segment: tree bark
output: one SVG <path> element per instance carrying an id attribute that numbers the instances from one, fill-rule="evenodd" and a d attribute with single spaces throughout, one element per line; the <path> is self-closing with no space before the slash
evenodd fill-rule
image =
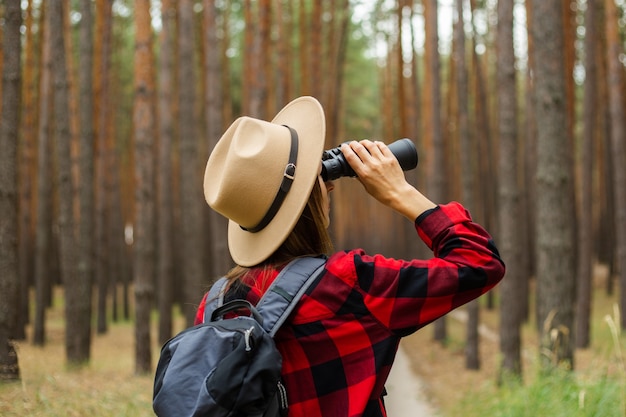
<path id="1" fill-rule="evenodd" d="M 51 184 L 48 178 L 51 174 L 50 147 L 50 119 L 52 92 L 51 86 L 52 70 L 51 55 L 52 53 L 49 6 L 44 8 L 41 31 L 42 59 L 40 82 L 39 111 L 39 120 L 37 136 L 37 186 L 35 230 L 36 235 L 35 248 L 35 311 L 33 335 L 33 344 L 40 346 L 45 345 L 45 312 L 47 305 L 47 293 L 50 282 L 50 267 L 48 254 L 50 250 L 52 235 L 51 237 L 50 225 L 52 218 L 50 207 Z"/>
<path id="2" fill-rule="evenodd" d="M 34 272 L 35 244 L 34 223 L 35 219 L 34 210 L 36 183 L 36 136 L 38 120 L 36 106 L 36 85 L 35 66 L 41 68 L 41 63 L 36 61 L 35 56 L 34 27 L 35 23 L 32 0 L 28 0 L 25 15 L 24 55 L 21 124 L 20 129 L 21 137 L 18 149 L 19 169 L 18 174 L 19 194 L 19 238 L 18 247 L 20 286 L 18 324 L 16 337 L 20 339 L 26 339 L 25 326 L 31 322 L 30 303 L 30 289 L 34 279 Z"/>
<path id="3" fill-rule="evenodd" d="M 599 55 L 595 53 L 596 37 L 596 16 L 597 0 L 588 0 L 585 18 L 585 78 L 583 104 L 583 134 L 578 160 L 580 164 L 580 186 L 578 226 L 578 250 L 577 283 L 578 281 L 576 316 L 576 348 L 589 348 L 590 340 L 590 327 L 592 292 L 592 262 L 594 251 L 593 239 L 592 186 L 592 175 L 594 150 L 593 148 L 597 116 L 596 108 L 597 104 L 597 60 Z"/>
<path id="4" fill-rule="evenodd" d="M 155 274 L 155 242 L 154 185 L 154 102 L 154 90 L 152 72 L 154 59 L 152 50 L 150 4 L 150 0 L 135 0 L 135 24 L 136 30 L 134 72 L 134 91 L 133 126 L 135 170 L 135 211 L 134 244 L 134 286 L 136 311 L 135 326 L 135 347 L 136 373 L 140 374 L 152 371 L 150 327 L 150 315 L 154 290 L 153 285 L 153 278 Z"/>
<path id="5" fill-rule="evenodd" d="M 333 16 L 331 23 L 334 27 L 333 36 L 330 41 L 331 47 L 330 73 L 335 75 L 328 78 L 328 90 L 326 94 L 327 99 L 325 103 L 326 115 L 326 149 L 336 145 L 336 140 L 340 135 L 339 120 L 342 98 L 342 88 L 344 73 L 344 67 L 348 37 L 348 28 L 350 24 L 350 4 L 349 0 L 342 0 L 339 6 L 333 7 Z"/>
<path id="6" fill-rule="evenodd" d="M 114 174 L 108 170 L 107 153 L 108 127 L 110 116 L 109 98 L 110 92 L 110 85 L 109 81 L 110 65 L 112 17 L 111 2 L 104 0 L 96 0 L 96 14 L 94 54 L 94 73 L 93 80 L 94 84 L 95 154 L 94 163 L 96 171 L 94 185 L 95 189 L 94 238 L 95 255 L 94 260 L 94 277 L 97 288 L 97 310 L 96 329 L 98 334 L 104 334 L 108 331 L 107 314 L 107 299 L 109 283 L 109 277 L 111 273 L 109 260 L 113 255 L 109 249 L 109 233 L 107 233 L 107 226 L 113 213 L 107 210 L 109 193 L 107 191 L 108 176 Z"/>
<path id="7" fill-rule="evenodd" d="M 516 78 L 515 59 L 513 45 L 513 0 L 500 0 L 498 4 L 497 49 L 497 85 L 498 135 L 500 139 L 499 172 L 499 246 L 503 259 L 507 260 L 507 276 L 500 285 L 501 300 L 500 305 L 500 350 L 502 354 L 500 379 L 506 378 L 507 374 L 517 376 L 521 375 L 521 304 L 524 300 L 520 295 L 523 291 L 524 270 L 521 255 L 523 243 L 519 224 L 520 206 L 520 196 L 518 172 L 518 155 Z"/>
<path id="8" fill-rule="evenodd" d="M 60 30 L 51 30 L 51 42 L 54 52 L 52 60 L 53 70 L 54 96 L 54 115 L 57 181 L 59 204 L 57 222 L 60 245 L 59 249 L 62 281 L 64 285 L 66 330 L 65 335 L 65 345 L 67 359 L 70 365 L 83 365 L 89 361 L 89 340 L 84 329 L 90 326 L 90 315 L 85 316 L 84 298 L 78 273 L 78 246 L 76 236 L 76 225 L 73 213 L 74 189 L 72 181 L 71 142 L 71 135 L 69 113 L 69 89 L 65 50 L 64 32 Z M 50 23 L 52 28 L 62 28 L 65 11 L 63 2 L 52 2 L 50 11 Z"/>
<path id="9" fill-rule="evenodd" d="M 476 167 L 474 163 L 477 148 L 472 147 L 474 142 L 470 132 L 468 72 L 466 56 L 466 40 L 463 13 L 463 0 L 456 0 L 457 21 L 454 29 L 455 45 L 454 56 L 456 72 L 457 110 L 457 120 L 460 152 L 461 196 L 463 204 L 471 212 L 477 210 L 477 202 L 475 190 L 475 179 Z M 465 364 L 467 369 L 480 369 L 479 336 L 478 330 L 479 322 L 479 300 L 472 300 L 466 307 L 468 318 L 466 329 Z"/>
<path id="10" fill-rule="evenodd" d="M 4 29 L 2 44 L 4 55 L 2 70 L 0 140 L 0 208 L 0 382 L 20 380 L 18 357 L 11 340 L 17 323 L 19 285 L 18 262 L 18 228 L 17 149 L 20 122 L 19 111 L 21 104 L 21 50 L 20 27 L 22 23 L 20 0 L 7 0 L 5 4 Z"/>
<path id="11" fill-rule="evenodd" d="M 75 289 L 78 303 L 75 313 L 81 316 L 76 332 L 80 334 L 77 347 L 86 360 L 90 358 L 92 304 L 92 286 L 94 250 L 93 234 L 94 224 L 94 190 L 93 185 L 95 172 L 93 168 L 94 154 L 93 91 L 93 34 L 91 0 L 81 0 L 80 44 L 79 99 L 80 134 L 79 177 L 79 219 L 77 276 Z"/>
<path id="12" fill-rule="evenodd" d="M 264 69 L 263 61 L 267 58 L 262 56 L 263 46 L 265 42 L 262 38 L 263 24 L 263 18 L 266 12 L 265 5 L 261 2 L 254 2 L 247 0 L 245 2 L 245 17 L 246 25 L 244 41 L 245 43 L 243 47 L 246 52 L 245 57 L 245 74 L 242 87 L 246 91 L 245 102 L 242 103 L 243 113 L 250 116 L 263 119 L 265 111 L 264 105 L 267 94 L 267 78 Z"/>
<path id="13" fill-rule="evenodd" d="M 425 93 L 424 116 L 424 131 L 425 141 L 429 143 L 427 148 L 432 156 L 431 160 L 427 162 L 427 191 L 431 199 L 436 203 L 444 202 L 445 188 L 445 175 L 442 175 L 442 169 L 445 165 L 444 147 L 441 124 L 441 90 L 440 59 L 438 49 L 439 38 L 438 33 L 438 9 L 437 0 L 427 0 L 424 2 L 426 39 L 425 44 L 425 55 L 426 67 L 424 85 L 427 86 Z M 445 341 L 447 337 L 446 320 L 444 316 L 434 323 L 434 339 L 441 342 Z"/>
<path id="14" fill-rule="evenodd" d="M 610 143 L 610 108 L 608 100 L 598 100 L 598 132 L 599 138 L 596 142 L 596 157 L 599 170 L 599 205 L 593 205 L 598 209 L 599 224 L 594 239 L 598 262 L 607 265 L 609 270 L 608 277 L 606 281 L 606 292 L 609 296 L 613 295 L 614 285 L 615 236 L 612 185 L 613 181 Z M 596 28 L 603 28 L 602 30 L 596 29 L 596 42 L 594 48 L 598 57 L 597 62 L 597 80 L 608 80 L 607 45 L 605 7 L 603 1 L 596 1 L 597 13 Z M 609 96 L 608 90 L 609 86 L 607 82 L 603 81 L 597 84 L 598 89 L 597 96 L 605 98 Z"/>
<path id="15" fill-rule="evenodd" d="M 222 48 L 220 42 L 226 42 L 225 38 L 221 40 L 217 37 L 217 9 L 214 0 L 205 0 L 205 40 L 207 52 L 205 61 L 206 93 L 205 103 L 206 107 L 206 123 L 207 141 L 209 152 L 213 150 L 224 130 L 224 120 L 221 109 L 224 105 L 222 82 L 223 70 Z M 210 250 L 210 264 L 208 272 L 210 281 L 214 280 L 225 273 L 232 265 L 226 237 L 227 233 L 228 220 L 223 216 L 209 208 L 208 205 L 204 204 L 208 224 L 210 240 L 209 244 Z"/>
<path id="16" fill-rule="evenodd" d="M 626 168 L 624 164 L 626 157 L 626 147 L 625 143 L 626 129 L 626 124 L 624 120 L 623 83 L 623 67 L 620 60 L 623 49 L 619 33 L 618 21 L 621 16 L 614 1 L 606 0 L 605 3 L 607 40 L 608 82 L 611 128 L 610 139 L 613 170 L 613 186 L 615 222 L 616 260 L 620 286 L 621 290 L 619 303 L 622 312 L 626 312 Z M 626 314 L 621 314 L 621 329 L 626 329 Z"/>
<path id="17" fill-rule="evenodd" d="M 537 211 L 537 316 L 540 333 L 540 350 L 545 368 L 555 367 L 563 362 L 574 368 L 573 344 L 575 293 L 574 230 L 575 223 L 572 169 L 572 157 L 571 142 L 567 134 L 566 86 L 563 75 L 565 70 L 563 18 L 561 3 L 533 1 L 531 7 L 535 21 L 533 27 L 535 72 L 536 76 L 535 115 L 537 122 L 537 193 L 536 197 Z"/>
<path id="18" fill-rule="evenodd" d="M 179 61 L 180 123 L 179 127 L 180 135 L 180 185 L 182 254 L 185 258 L 182 267 L 184 287 L 184 305 L 183 309 L 188 325 L 192 325 L 195 317 L 195 307 L 202 295 L 203 281 L 202 256 L 204 252 L 202 242 L 202 224 L 200 199 L 202 187 L 198 167 L 198 145 L 195 122 L 193 115 L 194 104 L 195 82 L 193 48 L 193 0 L 184 0 L 179 3 Z"/>
<path id="19" fill-rule="evenodd" d="M 523 136 L 523 155 L 520 162 L 523 166 L 523 174 L 522 183 L 525 190 L 522 201 L 521 214 L 526 223 L 534 226 L 526 228 L 524 238 L 525 239 L 523 253 L 525 253 L 525 263 L 524 268 L 526 272 L 522 296 L 524 300 L 522 316 L 524 321 L 531 319 L 529 302 L 530 290 L 529 286 L 530 278 L 536 276 L 537 257 L 536 252 L 536 205 L 536 183 L 535 178 L 537 167 L 537 122 L 535 118 L 535 113 L 534 48 L 534 42 L 532 34 L 532 29 L 534 25 L 533 13 L 531 5 L 533 1 L 529 0 L 526 4 L 528 44 L 528 62 L 525 77 L 525 111 L 523 125 L 525 129 Z"/>
<path id="20" fill-rule="evenodd" d="M 174 137 L 173 110 L 172 106 L 174 65 L 174 44 L 176 37 L 176 4 L 171 0 L 163 0 L 162 5 L 162 26 L 160 38 L 158 105 L 159 144 L 158 149 L 157 194 L 158 208 L 157 212 L 158 238 L 158 280 L 159 342 L 162 344 L 172 336 L 173 328 L 172 312 L 174 284 L 173 275 L 174 271 L 173 256 L 173 208 L 172 185 L 172 144 Z"/>
<path id="21" fill-rule="evenodd" d="M 311 95 L 311 72 L 310 55 L 309 50 L 311 46 L 309 37 L 311 33 L 309 15 L 306 4 L 310 3 L 304 0 L 299 0 L 298 11 L 299 21 L 298 19 L 299 35 L 299 64 L 300 88 L 297 94 L 300 95 Z"/>

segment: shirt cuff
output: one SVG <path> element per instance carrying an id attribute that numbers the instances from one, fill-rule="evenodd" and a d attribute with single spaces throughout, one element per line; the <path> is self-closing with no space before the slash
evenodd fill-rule
<path id="1" fill-rule="evenodd" d="M 414 223 L 415 223 L 416 226 L 419 226 L 424 219 L 432 213 L 440 209 L 439 205 L 435 207 L 425 211 L 416 218 Z"/>

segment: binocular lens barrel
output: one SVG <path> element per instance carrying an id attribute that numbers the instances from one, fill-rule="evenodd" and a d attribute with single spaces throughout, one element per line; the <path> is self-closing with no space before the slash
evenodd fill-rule
<path id="1" fill-rule="evenodd" d="M 356 175 L 354 171 L 350 166 L 343 155 L 339 147 L 324 151 L 322 158 L 322 177 L 324 181 L 329 181 L 337 179 L 344 176 L 355 177 Z M 407 138 L 402 138 L 388 145 L 389 148 L 399 162 L 403 170 L 407 171 L 415 168 L 418 163 L 418 156 L 416 148 L 412 141 Z"/>

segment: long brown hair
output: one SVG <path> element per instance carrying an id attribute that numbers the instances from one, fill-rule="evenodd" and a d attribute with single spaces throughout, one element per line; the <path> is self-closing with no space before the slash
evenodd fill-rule
<path id="1" fill-rule="evenodd" d="M 236 281 L 245 277 L 252 269 L 264 268 L 261 279 L 265 279 L 271 270 L 286 264 L 296 257 L 306 256 L 329 255 L 334 249 L 325 222 L 325 209 L 323 205 L 323 197 L 321 188 L 318 180 L 316 180 L 308 201 L 300 217 L 293 230 L 279 248 L 266 260 L 257 266 L 249 267 L 236 266 L 226 274 L 231 285 Z"/>

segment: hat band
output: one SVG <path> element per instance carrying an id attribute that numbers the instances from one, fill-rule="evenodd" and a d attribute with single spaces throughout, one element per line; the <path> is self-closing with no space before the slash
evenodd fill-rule
<path id="1" fill-rule="evenodd" d="M 289 126 L 283 125 L 290 130 L 291 143 L 289 159 L 284 171 L 282 180 L 278 191 L 270 207 L 260 222 L 255 226 L 251 228 L 246 228 L 240 225 L 240 228 L 246 231 L 253 233 L 259 232 L 268 225 L 275 216 L 283 202 L 292 184 L 295 177 L 298 148 L 298 136 L 296 131 Z"/>

